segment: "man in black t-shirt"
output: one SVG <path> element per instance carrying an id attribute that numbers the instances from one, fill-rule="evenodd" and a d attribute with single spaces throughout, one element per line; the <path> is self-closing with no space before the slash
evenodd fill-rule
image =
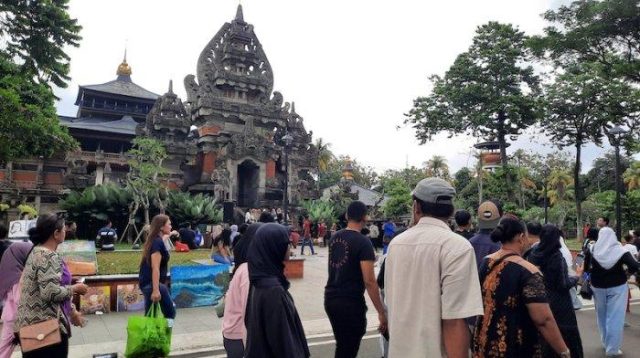
<path id="1" fill-rule="evenodd" d="M 325 310 L 331 323 L 336 343 L 335 358 L 347 358 L 356 357 L 359 349 L 360 343 L 366 331 L 366 313 L 367 309 L 364 296 L 365 287 L 378 313 L 379 321 L 379 331 L 384 332 L 387 328 L 387 320 L 385 311 L 381 301 L 373 267 L 375 259 L 375 254 L 371 241 L 360 233 L 367 220 L 367 208 L 361 201 L 353 201 L 347 209 L 347 228 L 339 231 L 334 234 L 329 242 L 329 251 L 328 266 L 329 276 L 325 290 Z"/>

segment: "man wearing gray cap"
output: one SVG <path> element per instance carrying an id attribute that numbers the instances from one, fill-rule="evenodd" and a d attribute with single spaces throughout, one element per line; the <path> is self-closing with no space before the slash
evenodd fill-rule
<path id="1" fill-rule="evenodd" d="M 453 200 L 455 189 L 447 182 L 438 178 L 427 178 L 419 182 L 412 193 L 414 226 L 398 236 L 391 242 L 386 260 L 385 284 L 389 329 L 389 357 L 439 357 L 460 358 L 469 356 L 470 335 L 465 318 L 483 314 L 483 307 L 475 257 L 473 248 L 465 238 L 452 232 L 447 223 L 454 211 Z"/>

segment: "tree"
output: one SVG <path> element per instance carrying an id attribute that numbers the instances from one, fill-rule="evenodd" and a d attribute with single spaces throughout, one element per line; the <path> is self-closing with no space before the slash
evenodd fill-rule
<path id="1" fill-rule="evenodd" d="M 549 184 L 548 184 L 550 188 L 547 193 L 550 205 L 555 205 L 560 204 L 569 200 L 574 196 L 572 188 L 573 184 L 573 180 L 571 175 L 568 172 L 559 170 L 554 170 L 551 174 L 549 178 Z"/>
<path id="2" fill-rule="evenodd" d="M 17 59 L 20 64 L 20 73 L 26 74 L 26 78 L 34 79 L 38 83 L 48 85 L 52 83 L 59 87 L 66 87 L 66 82 L 70 79 L 68 75 L 70 58 L 64 51 L 64 46 L 71 46 L 78 47 L 81 39 L 79 35 L 81 28 L 76 19 L 71 18 L 68 12 L 68 0 L 35 1 L 27 0 L 13 0 L 0 2 L 0 52 L 6 54 L 8 58 Z"/>
<path id="3" fill-rule="evenodd" d="M 464 190 L 473 180 L 473 174 L 471 170 L 467 167 L 463 167 L 454 174 L 454 187 L 458 194 Z"/>
<path id="4" fill-rule="evenodd" d="M 335 158 L 333 154 L 330 149 L 331 145 L 330 143 L 325 143 L 322 138 L 318 138 L 315 143 L 315 145 L 318 151 L 318 167 L 320 172 L 325 172 L 328 170 L 330 162 Z"/>
<path id="5" fill-rule="evenodd" d="M 615 170 L 615 153 L 611 151 L 606 153 L 605 153 L 603 157 L 597 158 L 593 161 L 592 168 L 587 173 L 585 177 L 585 193 L 588 196 L 594 193 L 602 192 L 616 189 Z M 623 173 L 630 167 L 630 159 L 628 156 L 621 154 L 620 160 L 621 162 L 621 173 Z"/>
<path id="6" fill-rule="evenodd" d="M 375 189 L 386 193 L 391 187 L 393 180 L 399 180 L 404 182 L 406 186 L 412 190 L 417 184 L 421 180 L 425 178 L 425 173 L 423 169 L 413 166 L 397 170 L 390 169 L 385 171 L 378 179 L 378 184 Z"/>
<path id="7" fill-rule="evenodd" d="M 397 218 L 403 215 L 409 214 L 411 211 L 412 200 L 411 195 L 411 191 L 403 180 L 399 178 L 394 178 L 389 181 L 385 190 L 385 194 L 390 198 L 384 203 L 383 210 L 386 217 Z"/>
<path id="8" fill-rule="evenodd" d="M 342 176 L 342 172 L 347 161 L 350 161 L 353 168 L 353 177 L 355 182 L 365 187 L 370 188 L 376 183 L 378 175 L 372 167 L 365 166 L 361 164 L 355 159 L 351 159 L 347 156 L 342 156 L 334 157 L 328 162 L 328 166 L 326 171 L 320 171 L 319 176 L 318 185 L 321 190 L 332 186 L 338 183 Z"/>
<path id="9" fill-rule="evenodd" d="M 611 77 L 626 78 L 634 82 L 640 82 L 640 36 L 638 36 L 638 20 L 640 16 L 640 0 L 579 0 L 555 10 L 549 11 L 544 14 L 544 18 L 552 24 L 545 29 L 546 36 L 534 38 L 533 45 L 540 51 L 547 51 L 552 59 L 557 62 L 564 63 L 569 59 L 581 62 L 598 62 L 604 66 L 604 72 Z"/>
<path id="10" fill-rule="evenodd" d="M 625 171 L 623 177 L 625 185 L 626 184 L 629 191 L 637 189 L 640 189 L 640 161 L 634 161 L 629 168 Z"/>
<path id="11" fill-rule="evenodd" d="M 50 157 L 56 153 L 70 150 L 76 147 L 77 143 L 69 134 L 66 128 L 60 127 L 54 105 L 54 96 L 50 88 L 43 84 L 35 83 L 24 75 L 18 66 L 10 61 L 8 57 L 0 52 L 0 162 L 10 161 L 15 158 L 28 157 Z"/>
<path id="12" fill-rule="evenodd" d="M 312 201 L 305 201 L 302 205 L 308 215 L 310 220 L 314 223 L 318 223 L 322 221 L 330 227 L 336 221 L 337 217 L 337 212 L 333 204 L 329 201 L 314 200 Z"/>
<path id="13" fill-rule="evenodd" d="M 478 28 L 472 44 L 468 51 L 459 55 L 444 77 L 432 76 L 433 89 L 431 95 L 415 99 L 413 107 L 405 117 L 405 123 L 410 123 L 416 131 L 416 137 L 423 144 L 430 140 L 438 133 L 445 132 L 452 136 L 464 133 L 487 139 L 495 139 L 499 142 L 503 170 L 507 167 L 506 143 L 507 138 L 519 135 L 521 131 L 535 123 L 538 112 L 537 100 L 539 91 L 539 80 L 531 66 L 523 66 L 531 59 L 524 45 L 527 36 L 512 25 L 490 22 Z"/>
<path id="14" fill-rule="evenodd" d="M 162 166 L 163 161 L 167 156 L 166 150 L 161 142 L 155 139 L 146 137 L 136 137 L 133 141 L 133 147 L 127 153 L 130 158 L 129 163 L 130 169 L 126 179 L 127 189 L 132 193 L 133 199 L 131 209 L 130 219 L 134 217 L 138 209 L 142 208 L 144 211 L 145 224 L 149 225 L 150 221 L 149 210 L 154 203 L 160 210 L 164 214 L 165 206 L 164 201 L 166 197 L 166 189 L 159 180 L 167 172 Z"/>
<path id="15" fill-rule="evenodd" d="M 55 98 L 50 86 L 65 87 L 68 80 L 69 58 L 64 51 L 64 46 L 77 46 L 80 39 L 79 33 L 80 27 L 75 19 L 71 19 L 67 11 L 68 0 L 42 1 L 13 0 L 0 2 L 0 162 L 5 162 L 21 157 L 51 157 L 55 153 L 64 152 L 77 146 L 77 142 L 59 124 L 54 105 Z"/>
<path id="16" fill-rule="evenodd" d="M 581 166 L 581 152 L 584 145 L 590 142 L 601 145 L 605 130 L 610 123 L 621 123 L 628 114 L 637 112 L 640 108 L 639 96 L 636 90 L 621 80 L 606 78 L 601 75 L 600 65 L 592 63 L 569 64 L 561 74 L 557 75 L 555 82 L 546 87 L 545 105 L 546 113 L 541 122 L 545 132 L 549 135 L 552 143 L 561 149 L 568 146 L 573 146 L 576 150 L 573 178 L 575 187 L 575 201 L 577 216 L 577 223 L 578 238 L 581 239 L 581 217 L 582 187 L 580 182 Z"/>
<path id="17" fill-rule="evenodd" d="M 423 164 L 425 166 L 427 177 L 437 177 L 446 180 L 450 180 L 449 168 L 445 157 L 439 155 L 435 155 Z"/>

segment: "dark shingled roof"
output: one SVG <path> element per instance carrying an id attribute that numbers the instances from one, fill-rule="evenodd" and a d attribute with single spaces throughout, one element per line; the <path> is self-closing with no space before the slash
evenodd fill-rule
<path id="1" fill-rule="evenodd" d="M 131 81 L 130 76 L 124 76 L 120 75 L 116 80 L 101 84 L 80 86 L 80 90 L 84 89 L 107 93 L 138 98 L 154 100 L 160 97 L 159 95 L 149 91 L 136 84 Z"/>
<path id="2" fill-rule="evenodd" d="M 69 128 L 76 129 L 80 129 L 101 132 L 131 135 L 135 135 L 138 124 L 131 116 L 124 116 L 118 120 L 110 120 L 99 118 L 75 118 L 63 116 L 59 116 L 60 124 Z"/>

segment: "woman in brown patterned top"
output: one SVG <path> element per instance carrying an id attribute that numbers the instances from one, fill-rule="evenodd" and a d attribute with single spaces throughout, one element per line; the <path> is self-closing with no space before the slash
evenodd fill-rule
<path id="1" fill-rule="evenodd" d="M 535 266 L 524 260 L 521 256 L 529 246 L 525 233 L 525 227 L 517 218 L 505 217 L 491 235 L 493 241 L 502 243 L 501 249 L 485 258 L 479 270 L 484 306 L 484 316 L 479 317 L 476 323 L 473 341 L 473 354 L 474 358 L 493 357 L 542 357 L 541 335 L 561 358 L 570 358 L 571 354 L 561 335 L 547 302 L 543 277 Z"/>
<path id="2" fill-rule="evenodd" d="M 44 214 L 38 218 L 35 228 L 29 229 L 29 236 L 34 245 L 33 249 L 26 262 L 23 272 L 22 280 L 21 295 L 14 329 L 17 333 L 21 328 L 48 320 L 58 318 L 60 322 L 61 341 L 60 343 L 29 352 L 23 353 L 23 357 L 68 357 L 68 341 L 71 331 L 70 324 L 78 324 L 77 315 L 70 314 L 69 316 L 64 312 L 63 303 L 76 294 L 84 295 L 87 291 L 87 286 L 81 283 L 69 286 L 61 285 L 63 270 L 62 261 L 56 250 L 59 244 L 65 240 L 65 230 L 64 219 L 59 217 L 55 214 Z"/>

